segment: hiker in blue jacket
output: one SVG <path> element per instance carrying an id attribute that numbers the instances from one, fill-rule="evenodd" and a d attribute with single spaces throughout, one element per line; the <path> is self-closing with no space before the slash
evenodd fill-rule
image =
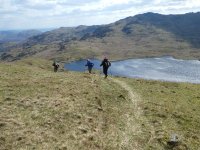
<path id="1" fill-rule="evenodd" d="M 91 73 L 92 69 L 94 65 L 88 58 L 87 61 L 87 62 L 85 66 L 89 67 L 88 68 L 89 73 Z"/>

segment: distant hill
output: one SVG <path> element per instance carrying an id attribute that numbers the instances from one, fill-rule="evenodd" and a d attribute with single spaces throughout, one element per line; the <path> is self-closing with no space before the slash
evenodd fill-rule
<path id="1" fill-rule="evenodd" d="M 147 14 L 139 15 L 135 16 L 135 17 L 130 19 L 127 23 L 127 26 L 124 28 L 130 28 L 128 27 L 132 24 L 136 24 L 147 25 L 147 24 L 152 25 L 156 27 L 172 33 L 178 38 L 188 41 L 194 47 L 200 48 L 200 36 L 199 38 L 200 30 L 199 26 L 200 24 L 200 13 L 190 13 L 182 15 L 163 15 L 152 13 L 145 13 Z M 127 20 L 126 18 L 125 21 Z"/>
<path id="2" fill-rule="evenodd" d="M 5 31 L 0 31 L 0 53 L 4 52 L 11 49 L 15 48 L 15 47 L 17 44 L 26 40 L 30 37 L 41 34 L 42 32 L 38 30 L 24 30 L 20 31 L 16 30 L 9 30 Z"/>
<path id="3" fill-rule="evenodd" d="M 1 55 L 1 60 L 15 60 L 30 56 L 52 59 L 56 58 L 57 59 L 67 60 L 84 58 L 89 57 L 101 57 L 105 55 L 112 59 L 116 59 L 146 57 L 169 55 L 179 58 L 186 58 L 199 59 L 200 53 L 200 13 L 189 13 L 181 15 L 163 15 L 155 13 L 146 13 L 123 19 L 111 24 L 94 26 L 63 27 L 34 36 L 30 37 L 27 41 L 20 44 L 13 48 L 8 52 Z"/>
<path id="4" fill-rule="evenodd" d="M 41 31 L 37 30 L 24 30 L 20 31 L 16 30 L 9 30 L 7 31 L 0 31 L 0 40 L 1 44 L 3 42 L 17 42 L 25 40 L 28 38 L 39 34 L 42 33 Z"/>

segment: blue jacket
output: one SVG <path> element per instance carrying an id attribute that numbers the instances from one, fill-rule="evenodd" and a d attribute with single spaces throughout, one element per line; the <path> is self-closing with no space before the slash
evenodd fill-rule
<path id="1" fill-rule="evenodd" d="M 87 66 L 91 68 L 95 65 L 91 62 L 87 60 L 87 64 L 84 66 Z"/>

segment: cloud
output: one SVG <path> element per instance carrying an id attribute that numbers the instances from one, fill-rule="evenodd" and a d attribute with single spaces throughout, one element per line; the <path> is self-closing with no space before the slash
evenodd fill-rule
<path id="1" fill-rule="evenodd" d="M 0 18 L 1 22 L 0 25 L 0 29 L 6 29 L 29 28 L 36 28 L 68 26 L 75 26 L 83 24 L 87 25 L 100 24 L 104 24 L 113 22 L 128 16 L 132 16 L 140 13 L 151 12 L 155 12 L 165 14 L 177 14 L 189 12 L 195 12 L 200 10 L 200 1 L 194 0 L 151 0 L 153 1 L 145 0 L 0 0 Z"/>

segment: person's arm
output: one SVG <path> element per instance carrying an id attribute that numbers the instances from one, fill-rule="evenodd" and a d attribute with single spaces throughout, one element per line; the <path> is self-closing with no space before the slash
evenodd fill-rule
<path id="1" fill-rule="evenodd" d="M 101 61 L 103 62 L 99 65 L 102 66 L 104 61 Z"/>
<path id="2" fill-rule="evenodd" d="M 111 62 L 109 60 L 109 68 L 111 66 Z"/>

